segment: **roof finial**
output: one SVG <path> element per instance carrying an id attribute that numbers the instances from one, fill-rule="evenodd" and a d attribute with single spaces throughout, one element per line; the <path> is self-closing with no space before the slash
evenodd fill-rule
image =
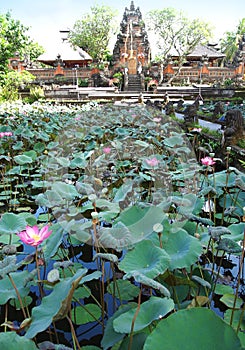
<path id="1" fill-rule="evenodd" d="M 132 2 L 131 0 L 130 11 L 135 11 L 135 8 L 133 0 Z"/>

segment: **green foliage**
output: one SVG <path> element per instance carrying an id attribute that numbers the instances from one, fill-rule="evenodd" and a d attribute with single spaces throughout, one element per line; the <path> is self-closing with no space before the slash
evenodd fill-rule
<path id="1" fill-rule="evenodd" d="M 0 100 L 5 101 L 13 101 L 19 99 L 19 92 L 18 94 L 19 89 L 29 85 L 35 78 L 32 74 L 24 70 L 25 71 L 19 72 L 14 70 L 10 70 L 12 71 L 7 72 L 2 81 L 2 85 L 0 88 Z"/>
<path id="2" fill-rule="evenodd" d="M 150 350 L 154 349 L 158 350 L 162 349 L 162 344 L 169 350 L 175 350 L 180 348 L 184 350 L 209 349 L 219 349 L 222 343 L 222 349 L 227 350 L 233 349 L 236 350 L 242 350 L 240 341 L 236 333 L 233 329 L 210 310 L 202 308 L 195 308 L 188 310 L 182 310 L 169 316 L 167 319 L 161 321 L 147 339 L 144 346 L 143 350 Z"/>
<path id="3" fill-rule="evenodd" d="M 96 5 L 91 7 L 91 12 L 83 15 L 82 19 L 76 21 L 73 27 L 68 36 L 69 40 L 74 47 L 79 47 L 86 51 L 96 61 L 101 61 L 105 59 L 108 53 L 108 47 L 109 41 L 115 26 L 113 23 L 113 20 L 117 13 L 110 8 L 110 7 L 102 5 L 103 6 Z"/>
<path id="4" fill-rule="evenodd" d="M 211 29 L 209 24 L 198 19 L 189 20 L 183 13 L 178 11 L 173 8 L 166 8 L 161 10 L 153 10 L 148 13 L 147 17 L 147 21 L 148 28 L 154 32 L 158 39 L 157 44 L 159 50 L 159 54 L 165 59 L 174 49 L 180 57 L 179 62 L 180 66 L 184 63 L 186 56 L 194 49 L 196 45 L 202 42 L 207 42 L 211 35 Z"/>
<path id="5" fill-rule="evenodd" d="M 239 282 L 236 278 L 237 293 L 223 284 L 225 274 L 221 262 L 232 254 L 244 254 L 239 244 L 244 238 L 243 210 L 245 195 L 245 174 L 230 166 L 228 170 L 217 171 L 199 165 L 188 138 L 173 120 L 162 115 L 159 111 L 140 105 L 100 107 L 91 103 L 83 106 L 64 106 L 41 103 L 26 105 L 19 102 L 0 104 L 0 154 L 2 178 L 0 185 L 0 205 L 3 212 L 0 221 L 0 305 L 8 311 L 10 305 L 16 312 L 6 313 L 6 320 L 2 327 L 17 328 L 28 342 L 22 346 L 28 349 L 29 338 L 44 337 L 54 325 L 58 338 L 63 329 L 63 321 L 71 329 L 70 346 L 75 349 L 77 339 L 86 329 L 104 325 L 104 334 L 100 345 L 104 349 L 155 349 L 169 348 L 204 349 L 219 348 L 218 343 L 228 349 L 241 349 L 239 339 L 232 327 L 243 327 L 242 313 Z M 27 224 L 42 226 L 45 222 L 51 226 L 52 234 L 36 249 L 21 243 L 18 234 Z M 224 322 L 212 309 L 214 292 L 219 295 L 223 304 L 231 311 L 226 313 Z M 36 346 L 62 349 L 62 345 L 44 343 Z M 210 211 L 204 211 L 209 200 L 214 202 Z M 63 341 L 54 337 L 56 343 Z"/>
<path id="6" fill-rule="evenodd" d="M 4 14 L 0 14 L 0 69 L 1 72 L 7 72 L 8 65 L 9 59 L 15 57 L 17 52 L 22 60 L 26 54 L 30 59 L 36 59 L 40 54 L 44 52 L 43 48 L 36 43 L 31 40 L 27 33 L 30 28 L 26 27 L 18 20 L 13 19 L 10 12 Z"/>
<path id="7" fill-rule="evenodd" d="M 239 41 L 245 33 L 245 18 L 242 18 L 239 22 L 235 31 L 226 32 L 224 36 L 220 41 L 221 48 L 222 52 L 226 54 L 225 60 L 228 62 L 232 62 L 238 49 L 238 43 Z"/>

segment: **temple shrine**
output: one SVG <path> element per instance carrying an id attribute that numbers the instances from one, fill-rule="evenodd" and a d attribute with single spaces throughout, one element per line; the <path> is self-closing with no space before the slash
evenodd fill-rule
<path id="1" fill-rule="evenodd" d="M 245 56 L 245 37 L 243 36 L 238 44 L 237 51 L 234 61 L 227 65 L 222 64 L 225 55 L 211 45 L 197 45 L 195 49 L 187 56 L 187 61 L 179 71 L 177 63 L 179 57 L 172 55 L 164 64 L 153 62 L 151 52 L 150 44 L 141 12 L 139 7 L 135 7 L 134 1 L 131 1 L 129 9 L 126 7 L 120 23 L 120 28 L 113 51 L 112 62 L 107 64 L 105 69 L 101 68 L 93 62 L 89 54 L 79 49 L 76 52 L 69 47 L 68 43 L 63 44 L 61 49 L 57 45 L 57 56 L 53 58 L 48 53 L 41 56 L 38 61 L 45 65 L 45 67 L 37 67 L 34 65 L 25 68 L 36 77 L 36 84 L 44 85 L 59 84 L 68 85 L 72 84 L 78 86 L 78 81 L 86 83 L 90 87 L 111 86 L 110 83 L 113 79 L 114 73 L 120 73 L 122 76 L 122 83 L 119 89 L 123 91 L 141 92 L 149 88 L 148 80 L 155 83 L 156 90 L 161 89 L 161 86 L 171 81 L 171 84 L 179 86 L 201 83 L 215 86 L 219 86 L 227 80 L 231 80 L 235 81 L 244 80 L 245 74 L 244 68 Z M 16 66 L 17 59 L 13 59 L 10 63 L 12 68 L 20 70 L 24 68 L 20 65 Z"/>

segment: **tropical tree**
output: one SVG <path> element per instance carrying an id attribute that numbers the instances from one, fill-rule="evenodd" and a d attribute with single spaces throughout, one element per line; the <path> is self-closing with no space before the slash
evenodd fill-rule
<path id="1" fill-rule="evenodd" d="M 228 62 L 232 62 L 234 59 L 238 50 L 238 46 L 240 41 L 245 33 L 245 18 L 243 18 L 239 23 L 235 31 L 228 31 L 226 32 L 224 37 L 220 40 L 220 44 L 222 52 L 226 54 L 225 61 Z"/>
<path id="2" fill-rule="evenodd" d="M 44 49 L 36 43 L 31 40 L 27 33 L 29 28 L 25 26 L 18 20 L 13 19 L 9 11 L 8 13 L 4 14 L 0 14 L 0 72 L 5 74 L 8 70 L 9 59 L 15 56 L 17 52 L 20 58 L 24 59 L 25 55 L 26 56 L 31 59 L 35 59 L 44 52 Z"/>
<path id="3" fill-rule="evenodd" d="M 19 89 L 22 89 L 31 84 L 35 79 L 35 78 L 32 74 L 25 70 L 19 72 L 15 70 L 10 70 L 10 71 L 6 73 L 3 77 L 2 86 L 0 86 L 0 101 L 11 101 L 19 99 Z"/>
<path id="4" fill-rule="evenodd" d="M 116 26 L 114 20 L 116 16 L 117 12 L 113 10 L 110 7 L 102 5 L 102 6 L 96 5 L 91 7 L 91 13 L 85 13 L 81 19 L 76 21 L 73 27 L 70 31 L 68 35 L 68 39 L 74 48 L 80 47 L 84 50 L 89 53 L 94 60 L 100 62 L 104 59 L 104 57 L 108 52 L 108 47 L 111 37 L 115 30 Z"/>
<path id="5" fill-rule="evenodd" d="M 156 44 L 159 50 L 158 58 L 159 56 L 164 63 L 173 54 L 178 56 L 178 66 L 179 68 L 176 74 L 178 74 L 186 60 L 186 56 L 195 48 L 197 44 L 203 43 L 203 44 L 208 42 L 212 35 L 212 29 L 209 23 L 197 19 L 189 20 L 180 10 L 180 12 L 172 8 L 165 8 L 162 10 L 153 10 L 148 13 L 146 17 L 146 23 L 149 31 L 153 31 L 156 36 L 157 40 Z"/>

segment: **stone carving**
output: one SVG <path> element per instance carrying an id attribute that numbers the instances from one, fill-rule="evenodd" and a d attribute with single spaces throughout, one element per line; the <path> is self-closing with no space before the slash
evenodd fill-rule
<path id="1" fill-rule="evenodd" d="M 224 113 L 225 111 L 224 107 L 224 103 L 220 101 L 216 103 L 214 107 L 213 115 L 216 116 L 218 116 Z"/>
<path id="2" fill-rule="evenodd" d="M 227 110 L 225 117 L 225 126 L 222 143 L 225 147 L 236 144 L 236 142 L 240 139 L 244 138 L 244 119 L 242 114 L 240 110 L 238 109 L 232 109 L 228 111 Z"/>
<path id="3" fill-rule="evenodd" d="M 150 62 L 151 58 L 150 44 L 149 42 L 147 33 L 145 29 L 145 25 L 142 19 L 142 15 L 138 6 L 136 9 L 132 0 L 130 6 L 129 10 L 126 6 L 123 16 L 123 18 L 120 24 L 120 31 L 117 38 L 113 51 L 113 62 L 114 68 L 122 67 L 122 65 L 127 67 L 130 69 L 129 65 L 130 61 L 134 60 L 136 69 L 135 75 L 137 72 L 137 68 L 139 65 L 141 70 Z"/>
<path id="4" fill-rule="evenodd" d="M 183 113 L 184 113 L 184 119 L 186 123 L 197 123 L 198 121 L 197 112 L 199 108 L 199 102 L 197 99 L 193 104 L 189 105 L 186 106 L 186 108 Z"/>
<path id="5" fill-rule="evenodd" d="M 166 115 L 170 115 L 175 114 L 175 110 L 174 106 L 173 101 L 169 101 L 165 106 L 165 113 Z"/>

